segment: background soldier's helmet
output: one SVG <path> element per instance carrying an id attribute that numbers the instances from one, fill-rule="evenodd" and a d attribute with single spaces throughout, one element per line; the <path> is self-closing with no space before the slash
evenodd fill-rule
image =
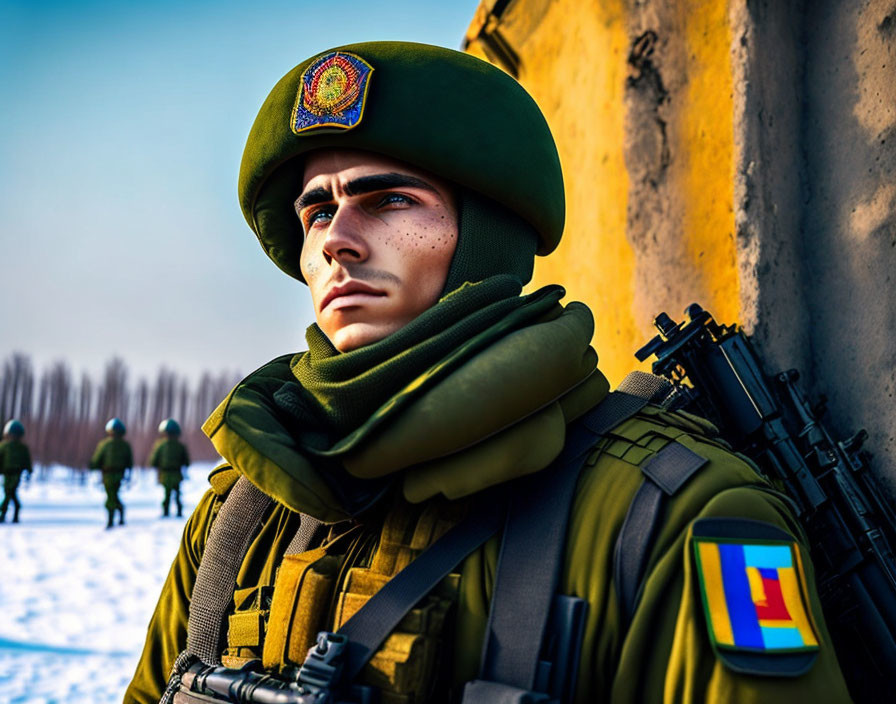
<path id="1" fill-rule="evenodd" d="M 168 418 L 161 422 L 158 428 L 158 433 L 174 436 L 180 435 L 181 429 L 178 423 L 172 418 Z"/>
<path id="2" fill-rule="evenodd" d="M 302 188 L 303 155 L 312 150 L 340 148 L 364 150 L 386 155 L 423 169 L 482 196 L 514 215 L 534 234 L 528 256 L 549 254 L 560 242 L 564 221 L 564 192 L 559 157 L 547 123 L 533 99 L 512 77 L 487 62 L 455 50 L 404 42 L 372 42 L 339 47 L 302 62 L 277 83 L 262 106 L 249 135 L 240 168 L 239 195 L 243 214 L 270 258 L 286 273 L 302 281 L 299 259 L 303 233 L 293 205 Z M 464 213 L 459 222 L 463 236 Z"/>
<path id="3" fill-rule="evenodd" d="M 108 421 L 105 427 L 105 431 L 107 434 L 114 435 L 123 436 L 126 432 L 125 424 L 118 418 L 114 417 Z"/>
<path id="4" fill-rule="evenodd" d="M 3 436 L 18 437 L 22 437 L 25 433 L 24 425 L 17 419 L 10 419 L 5 425 L 3 431 Z"/>

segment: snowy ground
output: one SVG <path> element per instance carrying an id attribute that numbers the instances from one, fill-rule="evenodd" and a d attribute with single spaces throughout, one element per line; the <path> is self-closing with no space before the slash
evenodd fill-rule
<path id="1" fill-rule="evenodd" d="M 130 485 L 120 494 L 126 507 L 126 526 L 105 531 L 104 495 L 98 472 L 91 472 L 87 484 L 73 482 L 68 469 L 54 467 L 47 482 L 34 480 L 20 487 L 21 524 L 0 524 L 0 704 L 120 703 L 142 648 L 146 627 L 179 542 L 185 518 L 160 518 L 162 489 L 155 481 L 155 471 L 136 471 Z M 196 465 L 182 485 L 186 517 L 208 486 L 206 478 L 213 465 Z"/>

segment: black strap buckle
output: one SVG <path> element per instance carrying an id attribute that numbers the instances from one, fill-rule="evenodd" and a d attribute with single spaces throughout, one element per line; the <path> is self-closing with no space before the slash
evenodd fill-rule
<path id="1" fill-rule="evenodd" d="M 375 704 L 379 699 L 377 689 L 361 685 L 344 686 L 345 663 L 350 639 L 342 634 L 323 631 L 318 633 L 316 645 L 310 649 L 298 673 L 297 680 L 301 694 L 309 699 L 301 701 L 316 704 Z M 337 692 L 348 698 L 336 697 Z"/>
<path id="2" fill-rule="evenodd" d="M 345 652 L 349 641 L 345 635 L 323 631 L 318 633 L 316 645 L 309 650 L 298 674 L 298 683 L 306 690 L 311 692 L 317 689 L 333 690 L 338 684 L 343 672 Z"/>

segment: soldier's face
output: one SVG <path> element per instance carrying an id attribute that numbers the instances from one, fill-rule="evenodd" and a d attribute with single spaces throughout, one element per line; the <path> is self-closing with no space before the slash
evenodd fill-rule
<path id="1" fill-rule="evenodd" d="M 346 352 L 375 342 L 400 329 L 437 302 L 444 287 L 458 237 L 457 211 L 453 192 L 448 183 L 400 161 L 362 151 L 342 150 L 321 150 L 306 157 L 302 192 L 295 204 L 305 235 L 301 256 L 301 270 L 311 292 L 318 325 L 338 350 Z"/>

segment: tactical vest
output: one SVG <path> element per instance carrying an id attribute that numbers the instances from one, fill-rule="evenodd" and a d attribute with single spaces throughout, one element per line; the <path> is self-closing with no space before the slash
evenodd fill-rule
<path id="1" fill-rule="evenodd" d="M 227 617 L 220 663 L 229 668 L 239 668 L 250 662 L 261 660 L 266 670 L 278 673 L 301 666 L 319 631 L 337 630 L 391 579 L 466 514 L 467 502 L 433 501 L 417 506 L 396 498 L 379 532 L 359 525 L 341 524 L 331 529 L 320 527 L 306 541 L 317 547 L 294 553 L 288 547 L 273 577 L 262 579 L 263 583 L 235 591 Z M 382 704 L 410 704 L 432 701 L 435 690 L 445 681 L 445 661 L 441 648 L 446 621 L 456 599 L 460 574 L 454 573 L 445 577 L 426 599 L 410 610 L 361 672 L 360 682 L 379 691 Z M 173 702 L 192 702 L 183 692 L 174 697 Z"/>
<path id="2" fill-rule="evenodd" d="M 202 652 L 195 622 L 222 620 L 222 613 L 195 613 L 191 602 L 189 650 L 178 658 L 164 701 L 188 704 L 215 700 L 196 697 L 181 686 L 180 675 L 194 658 L 235 669 L 260 659 L 266 672 L 286 673 L 302 666 L 320 631 L 337 631 L 395 576 L 464 516 L 470 507 L 467 501 L 434 500 L 417 507 L 397 499 L 377 534 L 358 525 L 323 534 L 319 524 L 315 535 L 293 539 L 299 550 L 287 549 L 273 578 L 267 583 L 233 592 L 226 619 L 226 636 L 222 632 L 223 650 Z M 595 420 L 586 448 L 590 463 L 602 452 L 641 466 L 645 479 L 635 496 L 617 542 L 614 578 L 626 613 L 633 613 L 657 516 L 666 497 L 673 495 L 706 461 L 675 441 L 685 433 L 725 446 L 713 436 L 713 425 L 687 414 L 667 412 L 647 401 L 661 399 L 665 387 L 643 376 L 627 384 L 627 393 L 615 394 L 627 408 L 612 410 L 607 418 Z M 447 701 L 444 643 L 450 612 L 458 594 L 459 574 L 455 571 L 442 579 L 423 601 L 414 605 L 368 662 L 359 676 L 359 682 L 377 689 L 384 704 Z M 493 611 L 519 621 L 520 604 L 504 598 L 499 578 L 492 601 Z M 478 680 L 465 702 L 490 701 L 495 683 Z M 558 565 L 563 552 L 565 525 L 545 548 Z M 535 548 L 533 572 L 543 571 L 539 565 L 549 561 Z M 205 590 L 201 565 L 192 599 Z M 260 518 L 264 509 L 258 508 L 254 519 L 240 518 L 241 531 Z M 550 599 L 555 583 L 548 574 L 541 578 Z M 216 551 L 210 536 L 202 562 Z M 259 506 L 269 498 L 243 480 L 258 496 Z M 581 455 L 571 477 L 576 475 L 584 459 Z M 229 484 L 235 482 L 237 474 L 231 469 Z M 488 660 L 489 642 L 483 646 Z M 504 610 L 495 608 L 507 600 Z M 534 640 L 528 633 L 521 640 Z M 216 642 L 213 635 L 204 644 Z M 489 630 L 503 627 L 493 623 Z"/>

